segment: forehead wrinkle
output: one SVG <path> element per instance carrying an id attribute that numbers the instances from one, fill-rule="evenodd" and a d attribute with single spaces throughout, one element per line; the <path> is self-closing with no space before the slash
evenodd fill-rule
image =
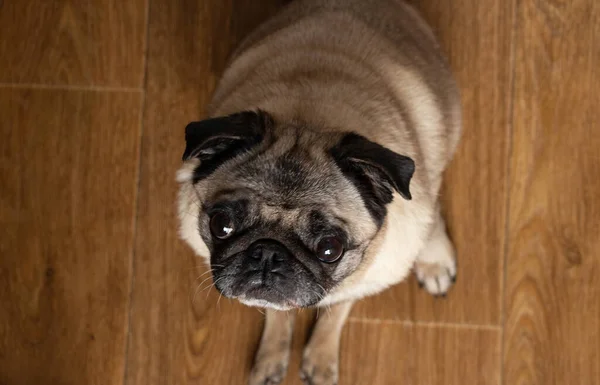
<path id="1" fill-rule="evenodd" d="M 263 204 L 263 207 L 270 211 L 268 215 L 269 219 L 273 218 L 277 218 L 279 225 L 293 231 L 294 233 L 299 234 L 303 232 L 308 227 L 308 220 L 307 222 L 308 215 L 312 209 L 310 206 L 306 206 L 290 208 L 275 207 Z"/>
<path id="2" fill-rule="evenodd" d="M 274 196 L 268 198 L 279 200 L 289 205 L 294 205 L 295 201 L 311 199 L 311 195 L 318 197 L 320 192 L 329 185 L 334 186 L 335 182 L 339 181 L 339 176 L 333 168 L 334 164 L 327 156 L 325 149 L 315 133 L 301 127 L 289 126 L 280 129 L 280 134 L 273 140 L 272 144 L 259 155 L 232 170 L 236 178 L 243 180 L 247 183 L 256 185 L 257 189 L 264 191 L 272 191 Z"/>
<path id="3" fill-rule="evenodd" d="M 292 152 L 299 147 L 300 136 L 301 134 L 299 130 L 293 127 L 287 127 L 289 128 L 282 129 L 280 134 L 274 141 L 271 146 L 264 151 L 263 155 L 269 156 L 271 158 L 276 158 L 285 154 L 286 153 Z"/>
<path id="4" fill-rule="evenodd" d="M 245 186 L 239 187 L 230 187 L 223 189 L 217 190 L 211 195 L 209 200 L 213 202 L 225 200 L 233 200 L 246 199 L 252 201 L 252 199 L 258 195 L 257 192 L 250 188 Z"/>

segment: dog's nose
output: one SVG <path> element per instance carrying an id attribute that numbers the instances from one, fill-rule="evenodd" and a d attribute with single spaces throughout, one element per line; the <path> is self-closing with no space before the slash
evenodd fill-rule
<path id="1" fill-rule="evenodd" d="M 291 254 L 287 248 L 282 244 L 273 240 L 259 240 L 252 244 L 249 249 L 249 256 L 260 262 L 267 267 L 272 271 L 276 271 L 277 269 L 285 260 L 289 258 Z"/>

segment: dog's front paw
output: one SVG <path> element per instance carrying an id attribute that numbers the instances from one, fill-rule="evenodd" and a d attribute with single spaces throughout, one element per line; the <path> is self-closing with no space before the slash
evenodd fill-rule
<path id="1" fill-rule="evenodd" d="M 285 351 L 279 351 L 257 356 L 257 357 L 251 372 L 248 384 L 251 385 L 276 385 L 282 382 L 287 372 L 289 354 L 287 350 Z"/>
<path id="2" fill-rule="evenodd" d="M 302 365 L 300 372 L 300 377 L 305 385 L 336 385 L 338 381 L 338 359 L 336 355 L 330 354 L 326 354 L 320 349 L 311 349 L 308 346 L 304 353 Z"/>
<path id="3" fill-rule="evenodd" d="M 436 224 L 434 230 L 424 248 L 418 256 L 414 266 L 414 270 L 420 286 L 425 288 L 431 294 L 435 296 L 444 296 L 455 281 L 457 272 L 456 257 L 456 253 L 454 246 L 450 240 L 446 231 L 444 222 L 440 215 Z"/>
<path id="4" fill-rule="evenodd" d="M 456 277 L 456 264 L 454 258 L 443 258 L 436 262 L 429 262 L 417 261 L 415 264 L 415 273 L 420 286 L 425 288 L 429 293 L 435 296 L 445 296 L 445 295 L 455 281 Z"/>

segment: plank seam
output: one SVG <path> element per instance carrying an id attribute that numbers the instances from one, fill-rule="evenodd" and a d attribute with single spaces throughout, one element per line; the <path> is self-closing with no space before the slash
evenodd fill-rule
<path id="1" fill-rule="evenodd" d="M 145 5 L 145 26 L 146 28 L 143 52 L 144 52 L 143 62 L 142 97 L 139 121 L 139 140 L 138 138 L 139 149 L 137 163 L 137 171 L 135 209 L 133 221 L 133 236 L 130 265 L 130 272 L 131 276 L 128 297 L 129 307 L 127 317 L 127 322 L 126 341 L 124 357 L 123 370 L 122 385 L 128 384 L 129 366 L 129 354 L 131 342 L 131 323 L 134 295 L 135 274 L 138 228 L 140 185 L 141 187 L 142 159 L 145 126 L 144 122 L 147 94 L 149 32 L 150 0 L 146 0 Z"/>
<path id="2" fill-rule="evenodd" d="M 401 320 L 397 320 L 373 318 L 349 317 L 348 320 L 349 323 L 378 324 L 384 324 L 397 325 L 407 327 L 417 327 L 440 328 L 460 329 L 477 330 L 499 331 L 503 328 L 498 325 L 475 324 L 455 323 L 442 322 L 422 321 Z"/>
<path id="3" fill-rule="evenodd" d="M 144 93 L 144 88 L 126 87 L 115 87 L 76 85 L 56 85 L 48 84 L 26 83 L 4 83 L 0 82 L 0 88 L 30 89 L 64 90 L 69 91 L 82 91 L 105 92 L 139 93 Z"/>
<path id="4" fill-rule="evenodd" d="M 508 270 L 508 258 L 510 238 L 510 217 L 511 195 L 511 165 L 513 153 L 514 107 L 515 92 L 516 60 L 516 50 L 517 42 L 516 37 L 518 25 L 519 6 L 520 2 L 512 1 L 512 14 L 509 61 L 510 65 L 509 92 L 509 100 L 507 121 L 508 129 L 507 137 L 508 141 L 508 152 L 506 164 L 506 179 L 505 183 L 507 192 L 506 197 L 503 252 L 502 259 L 503 264 L 501 282 L 501 295 L 500 314 L 501 318 L 499 366 L 499 384 L 503 385 L 505 381 L 504 368 L 505 340 L 506 315 L 507 306 L 506 301 L 507 295 L 506 291 Z"/>

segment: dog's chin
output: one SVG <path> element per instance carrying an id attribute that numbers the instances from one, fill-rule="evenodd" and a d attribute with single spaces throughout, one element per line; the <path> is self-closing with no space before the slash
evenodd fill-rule
<path id="1" fill-rule="evenodd" d="M 298 302 L 298 301 L 288 297 L 282 292 L 271 286 L 263 284 L 249 284 L 245 289 L 242 294 L 237 296 L 237 299 L 242 303 L 249 306 L 266 308 L 270 308 L 278 310 L 288 310 L 302 307 Z"/>
<path id="2" fill-rule="evenodd" d="M 318 303 L 318 297 L 309 296 L 297 289 L 293 290 L 286 294 L 284 290 L 262 282 L 245 281 L 229 286 L 222 287 L 218 284 L 214 286 L 220 293 L 226 297 L 237 300 L 246 306 L 268 308 L 281 311 L 311 307 Z"/>
<path id="3" fill-rule="evenodd" d="M 297 306 L 293 306 L 289 304 L 281 303 L 276 303 L 263 299 L 251 298 L 242 296 L 237 298 L 239 302 L 247 306 L 254 307 L 267 308 L 276 310 L 281 311 L 286 311 L 299 308 L 301 307 Z"/>

